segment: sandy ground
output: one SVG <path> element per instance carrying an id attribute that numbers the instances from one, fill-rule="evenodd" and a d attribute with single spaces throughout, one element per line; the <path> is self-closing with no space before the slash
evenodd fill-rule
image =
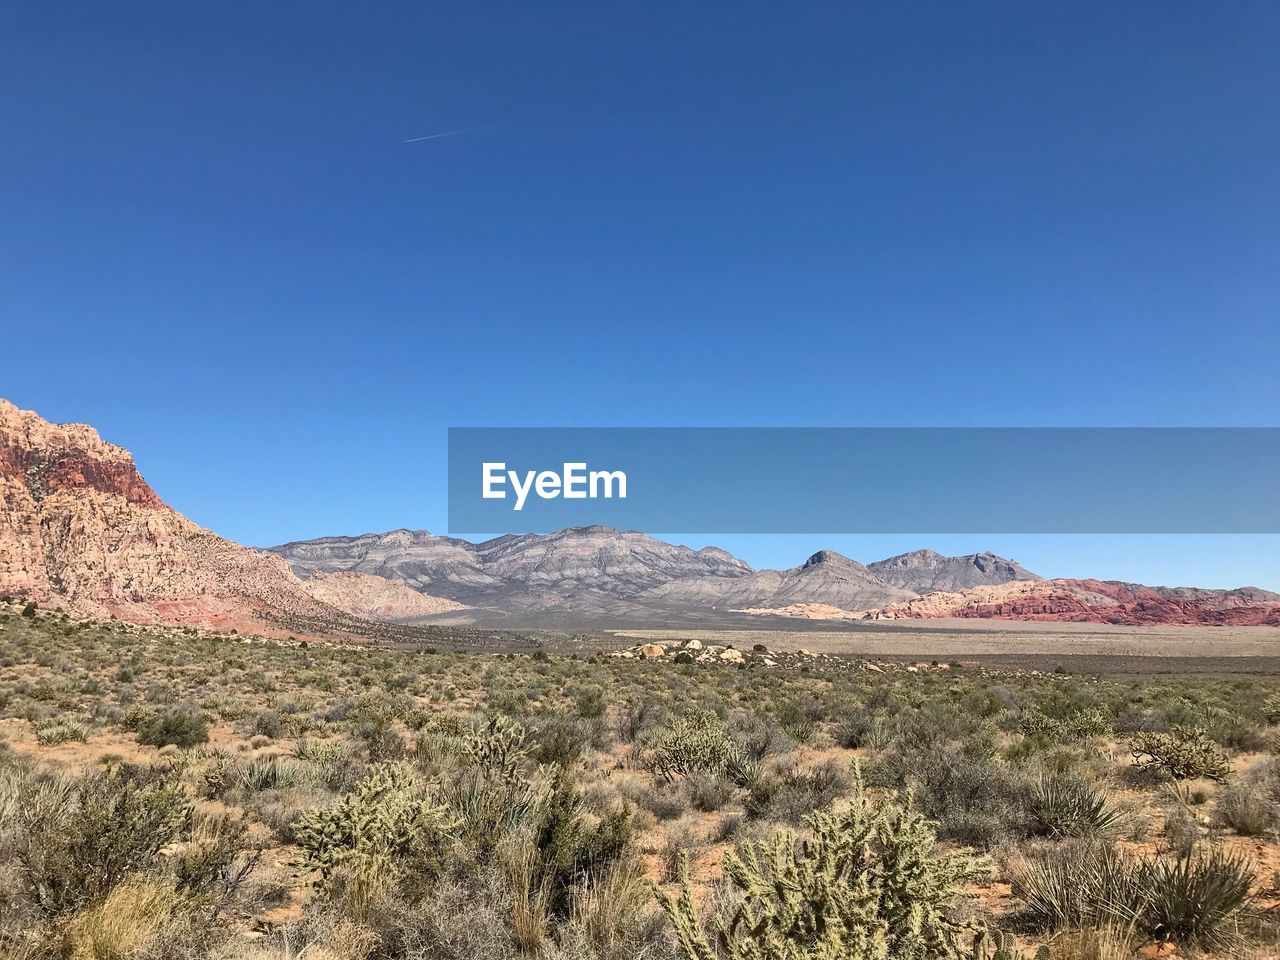
<path id="1" fill-rule="evenodd" d="M 855 629 L 825 630 L 731 629 L 636 630 L 616 631 L 614 636 L 636 642 L 645 639 L 695 638 L 705 642 L 729 643 L 743 649 L 760 642 L 777 651 L 804 649 L 820 653 L 843 653 L 864 656 L 960 657 L 989 655 L 1196 658 L 1280 658 L 1280 627 L 1198 627 L 1178 626 L 1140 627 L 1071 623 L 947 620 L 869 625 Z"/>

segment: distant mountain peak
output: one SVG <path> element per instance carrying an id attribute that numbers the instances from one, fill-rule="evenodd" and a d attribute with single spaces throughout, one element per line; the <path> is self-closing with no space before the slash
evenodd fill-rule
<path id="1" fill-rule="evenodd" d="M 814 553 L 801 565 L 801 569 L 808 569 L 823 565 L 855 565 L 861 568 L 863 565 L 835 551 L 824 549 Z"/>
<path id="2" fill-rule="evenodd" d="M 1000 557 L 988 551 L 961 556 L 948 557 L 928 549 L 920 549 L 868 564 L 869 569 L 888 583 L 911 590 L 922 595 L 940 591 L 952 592 L 980 586 L 988 586 L 1023 580 L 1037 580 L 1041 578 L 1023 568 L 1014 561 Z"/>

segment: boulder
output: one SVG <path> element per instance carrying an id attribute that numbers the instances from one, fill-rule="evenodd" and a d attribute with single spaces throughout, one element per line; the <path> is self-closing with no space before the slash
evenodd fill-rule
<path id="1" fill-rule="evenodd" d="M 732 648 L 728 648 L 719 653 L 719 659 L 724 662 L 735 663 L 742 663 L 745 659 L 741 652 Z"/>
<path id="2" fill-rule="evenodd" d="M 703 649 L 703 644 L 699 641 L 695 639 L 687 641 L 684 645 L 684 650 L 695 651 Z"/>
<path id="3" fill-rule="evenodd" d="M 646 659 L 655 659 L 660 658 L 664 655 L 664 651 L 663 647 L 657 644 L 650 643 L 644 645 L 639 648 L 639 652 L 640 656 Z"/>

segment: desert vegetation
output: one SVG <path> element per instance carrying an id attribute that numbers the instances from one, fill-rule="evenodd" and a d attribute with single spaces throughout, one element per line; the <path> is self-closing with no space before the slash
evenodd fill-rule
<path id="1" fill-rule="evenodd" d="M 851 662 L 702 664 L 670 655 L 661 661 L 288 643 L 72 620 L 56 612 L 0 603 L 0 955 L 28 960 L 412 958 L 653 958 L 657 960 L 914 960 L 1276 955 L 1280 812 L 1280 694 L 1267 675 L 1089 676 L 988 671 L 961 664 L 870 672 Z"/>

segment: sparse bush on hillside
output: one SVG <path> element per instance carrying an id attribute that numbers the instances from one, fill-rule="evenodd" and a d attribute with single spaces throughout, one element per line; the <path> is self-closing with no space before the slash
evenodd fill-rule
<path id="1" fill-rule="evenodd" d="M 64 784 L 53 792 L 38 780 L 28 778 L 21 783 L 17 815 L 19 831 L 13 851 L 33 902 L 44 913 L 61 916 L 104 897 L 130 874 L 160 865 L 160 851 L 179 839 L 189 822 L 191 806 L 173 773 L 115 769 Z"/>
<path id="2" fill-rule="evenodd" d="M 138 742 L 145 745 L 156 746 L 174 745 L 186 749 L 208 741 L 208 725 L 199 711 L 192 709 L 175 709 L 147 716 L 139 722 L 136 728 Z"/>

